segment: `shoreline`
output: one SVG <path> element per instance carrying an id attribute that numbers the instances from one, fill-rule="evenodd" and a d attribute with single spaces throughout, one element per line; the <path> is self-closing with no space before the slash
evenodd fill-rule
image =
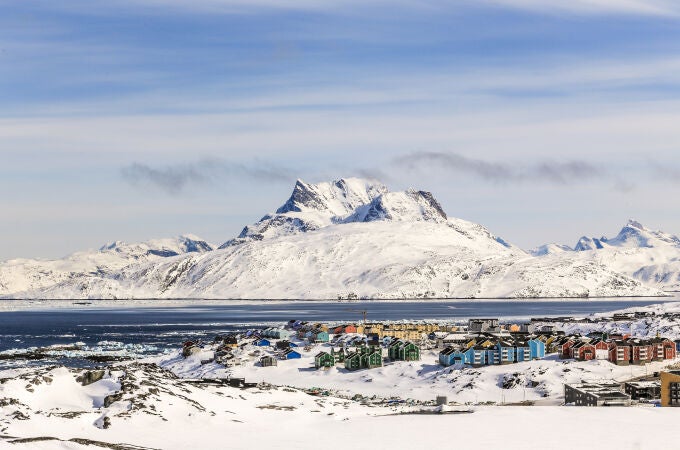
<path id="1" fill-rule="evenodd" d="M 345 304 L 349 305 L 395 303 L 449 303 L 453 304 L 477 302 L 482 303 L 540 303 L 585 302 L 600 303 L 633 302 L 657 304 L 680 301 L 678 294 L 666 296 L 645 296 L 597 297 L 525 298 L 520 299 L 512 298 L 487 298 L 415 299 L 378 299 L 356 300 L 262 299 L 122 299 L 0 299 L 0 312 L 42 311 L 70 309 L 75 310 L 133 308 L 170 308 L 212 306 L 286 305 L 291 304 Z"/>

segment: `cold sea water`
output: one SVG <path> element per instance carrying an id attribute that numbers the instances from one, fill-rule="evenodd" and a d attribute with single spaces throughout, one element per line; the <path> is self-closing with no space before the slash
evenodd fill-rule
<path id="1" fill-rule="evenodd" d="M 474 317 L 498 317 L 507 321 L 549 316 L 580 316 L 679 299 L 665 298 L 529 301 L 508 300 L 504 301 L 469 300 L 439 301 L 426 300 L 389 302 L 377 301 L 350 301 L 239 302 L 201 305 L 199 301 L 188 301 L 171 307 L 135 306 L 133 302 L 123 302 L 120 307 L 105 307 L 73 301 L 59 308 L 0 312 L 0 369 L 57 364 L 79 367 L 97 365 L 96 357 L 123 358 L 150 356 L 168 352 L 187 340 L 210 340 L 217 334 L 238 330 L 281 325 L 291 319 L 330 322 L 362 321 L 365 310 L 368 321 L 424 320 L 461 321 Z"/>

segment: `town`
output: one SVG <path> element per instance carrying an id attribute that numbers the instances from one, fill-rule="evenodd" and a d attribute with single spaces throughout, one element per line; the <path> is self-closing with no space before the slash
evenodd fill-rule
<path id="1" fill-rule="evenodd" d="M 309 370 L 298 364 L 298 370 L 327 371 L 332 368 L 337 369 L 339 378 L 344 373 L 372 370 L 400 362 L 420 362 L 454 370 L 500 366 L 546 360 L 605 363 L 614 366 L 646 366 L 651 363 L 661 363 L 664 368 L 642 376 L 630 376 L 625 380 L 582 380 L 563 384 L 564 404 L 580 406 L 629 406 L 634 403 L 644 402 L 662 406 L 680 406 L 680 372 L 675 364 L 680 347 L 680 339 L 674 340 L 661 336 L 643 338 L 622 333 L 592 332 L 585 334 L 567 334 L 556 326 L 554 320 L 533 319 L 525 323 L 503 323 L 493 318 L 474 318 L 465 323 L 399 322 L 390 323 L 374 322 L 331 324 L 292 320 L 278 327 L 245 330 L 218 335 L 209 343 L 186 341 L 182 349 L 182 358 L 200 358 L 200 365 L 216 364 L 230 371 L 243 367 L 275 368 L 292 360 L 309 360 Z M 255 385 L 240 378 L 237 385 Z M 510 379 L 503 383 L 511 386 L 516 382 Z M 561 318 L 560 322 L 569 322 L 569 318 Z"/>

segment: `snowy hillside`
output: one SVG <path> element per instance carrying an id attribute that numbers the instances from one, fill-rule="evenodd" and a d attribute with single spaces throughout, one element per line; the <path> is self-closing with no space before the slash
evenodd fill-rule
<path id="1" fill-rule="evenodd" d="M 585 408 L 554 406 L 448 406 L 447 410 L 473 411 L 466 414 L 406 414 L 426 407 L 413 403 L 386 403 L 370 389 L 377 384 L 384 390 L 388 382 L 401 397 L 412 396 L 409 387 L 422 385 L 414 394 L 433 402 L 435 394 L 442 390 L 451 402 L 459 402 L 467 397 L 473 403 L 510 401 L 537 397 L 535 392 L 544 388 L 544 378 L 557 375 L 553 385 L 593 373 L 609 379 L 617 373 L 644 372 L 642 367 L 621 368 L 603 366 L 599 360 L 581 364 L 552 361 L 532 367 L 523 367 L 503 381 L 507 390 L 491 383 L 502 380 L 498 368 L 510 372 L 515 365 L 494 367 L 492 371 L 466 369 L 448 374 L 438 372 L 437 365 L 401 363 L 374 375 L 373 370 L 346 374 L 310 370 L 307 362 L 305 369 L 286 368 L 285 372 L 299 380 L 327 385 L 347 374 L 354 389 L 368 393 L 356 401 L 334 395 L 312 396 L 297 388 L 267 384 L 248 389 L 188 383 L 151 364 L 134 363 L 105 368 L 100 379 L 84 386 L 85 371 L 61 368 L 31 369 L 16 374 L 0 373 L 4 379 L 0 387 L 0 448 L 43 450 L 159 449 L 216 448 L 242 449 L 263 448 L 312 448 L 332 436 L 358 436 L 357 449 L 394 448 L 444 448 L 451 438 L 441 430 L 464 430 L 475 436 L 474 445 L 479 448 L 502 448 L 506 450 L 545 448 L 556 450 L 592 448 L 595 441 L 598 449 L 665 449 L 676 437 L 677 413 L 671 408 L 652 408 L 646 405 L 628 408 Z M 586 423 L 588 433 L 564 433 L 555 439 L 556 424 Z M 254 380 L 276 376 L 284 367 L 263 369 Z M 651 429 L 650 433 L 612 433 L 612 423 L 624 430 Z M 532 429 L 520 439 L 506 438 L 527 428 L 529 423 Z M 380 433 L 375 430 L 417 430 L 410 433 Z M 428 382 L 433 379 L 435 388 L 427 390 Z M 540 383 L 536 389 L 530 387 L 533 381 Z M 212 369 L 212 363 L 202 369 Z"/>
<path id="2" fill-rule="evenodd" d="M 118 241 L 104 245 L 98 250 L 79 252 L 62 259 L 50 260 L 13 259 L 0 264 L 0 295 L 6 296 L 25 291 L 39 291 L 60 283 L 75 285 L 92 278 L 99 279 L 115 276 L 120 269 L 131 264 L 147 262 L 189 253 L 200 253 L 212 250 L 213 246 L 195 236 L 185 235 L 177 238 L 152 240 L 144 243 L 130 244 Z"/>
<path id="3" fill-rule="evenodd" d="M 537 258 L 495 236 L 482 226 L 448 216 L 431 193 L 411 189 L 401 192 L 390 192 L 383 184 L 359 179 L 344 179 L 328 183 L 310 184 L 298 180 L 289 199 L 275 212 L 244 228 L 239 237 L 227 241 L 217 250 L 209 251 L 209 246 L 175 248 L 156 246 L 153 251 L 143 245 L 139 251 L 124 251 L 121 245 L 106 247 L 94 255 L 88 253 L 50 264 L 64 264 L 71 269 L 36 277 L 41 281 L 4 287 L 7 296 L 26 298 L 226 298 L 252 299 L 421 298 L 499 298 L 580 297 L 659 295 L 663 293 L 621 274 L 592 259 L 568 258 L 553 253 Z M 101 258 L 110 252 L 117 258 L 100 271 Z M 75 260 L 84 267 L 80 272 L 73 270 Z M 7 274 L 12 261 L 0 269 Z"/>
<path id="4" fill-rule="evenodd" d="M 532 251 L 535 256 L 541 256 L 547 254 L 560 255 L 561 259 L 570 260 L 590 261 L 606 265 L 615 271 L 623 273 L 648 285 L 667 291 L 680 291 L 680 238 L 664 232 L 651 230 L 634 220 L 630 220 L 621 230 L 616 237 L 609 239 L 605 237 L 597 238 L 581 237 L 574 249 L 568 247 L 551 244 Z"/>

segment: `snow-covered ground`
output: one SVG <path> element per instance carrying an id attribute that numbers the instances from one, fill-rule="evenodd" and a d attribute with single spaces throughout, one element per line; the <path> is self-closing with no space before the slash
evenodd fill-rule
<path id="1" fill-rule="evenodd" d="M 552 355 L 542 360 L 507 365 L 476 368 L 441 367 L 436 364 L 436 351 L 424 351 L 419 362 L 393 362 L 381 368 L 349 372 L 340 367 L 327 370 L 313 369 L 313 355 L 327 346 L 320 344 L 307 351 L 299 347 L 302 359 L 282 361 L 275 368 L 256 365 L 260 355 L 274 351 L 250 345 L 236 352 L 245 360 L 245 365 L 227 369 L 215 363 L 200 364 L 214 352 L 208 345 L 201 352 L 184 359 L 178 352 L 108 367 L 97 382 L 82 386 L 83 370 L 61 368 L 37 368 L 0 371 L 0 448 L 25 449 L 75 449 L 110 448 L 119 450 L 209 448 L 316 448 L 327 445 L 330 435 L 337 439 L 355 439 L 352 444 L 356 449 L 441 447 L 457 442 L 480 448 L 501 447 L 507 449 L 545 448 L 557 450 L 579 448 L 620 449 L 647 449 L 674 448 L 677 413 L 671 408 L 656 408 L 646 403 L 627 408 L 584 408 L 563 406 L 563 383 L 604 380 L 624 380 L 651 373 L 680 360 L 653 363 L 643 366 L 618 367 L 606 361 L 559 360 Z M 243 390 L 231 387 L 189 383 L 187 379 L 224 377 L 228 375 L 243 377 L 249 382 L 261 382 L 260 387 Z M 439 395 L 446 395 L 455 414 L 411 414 L 416 411 L 433 410 L 429 404 Z M 634 308 L 658 313 L 680 312 L 680 302 Z M 658 327 L 654 322 L 647 327 L 637 324 L 630 327 L 643 335 L 653 335 Z M 584 424 L 584 433 L 564 432 L 563 426 Z M 568 324 L 576 332 L 588 331 L 593 324 Z M 311 396 L 304 391 L 317 387 L 327 396 Z M 384 400 L 395 397 L 415 401 L 395 404 Z M 613 425 L 627 432 L 612 432 Z M 451 439 L 464 433 L 466 438 Z M 658 316 L 661 327 L 665 318 Z"/>
<path id="2" fill-rule="evenodd" d="M 671 448 L 676 439 L 677 414 L 674 410 L 644 406 L 625 408 L 586 408 L 551 406 L 533 407 L 511 406 L 474 406 L 469 414 L 402 415 L 398 413 L 420 408 L 405 406 L 374 406 L 336 397 L 314 397 L 294 389 L 281 387 L 241 390 L 236 388 L 188 385 L 151 366 L 134 364 L 112 369 L 99 381 L 84 387 L 76 381 L 77 374 L 61 368 L 25 375 L 0 383 L 0 448 L 23 449 L 90 449 L 106 447 L 121 450 L 145 448 L 163 449 L 212 448 L 246 449 L 257 448 L 293 448 L 310 449 L 328 445 L 329 438 L 340 441 L 353 438 L 352 447 L 359 449 L 393 448 L 398 449 L 452 446 L 452 434 L 471 447 L 512 449 L 547 448 L 556 450 L 579 448 L 620 449 L 648 449 Z M 562 424 L 585 424 L 585 433 L 563 432 Z M 120 397 L 112 398 L 104 405 L 106 397 L 121 392 Z M 612 432 L 612 423 L 619 429 L 627 432 Z"/>

